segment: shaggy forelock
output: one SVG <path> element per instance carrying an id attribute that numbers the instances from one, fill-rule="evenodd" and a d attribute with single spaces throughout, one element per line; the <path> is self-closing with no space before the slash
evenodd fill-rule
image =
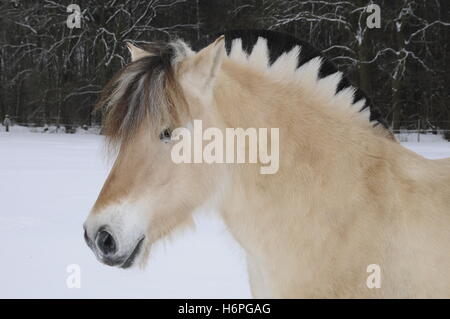
<path id="1" fill-rule="evenodd" d="M 179 111 L 174 107 L 177 103 L 177 108 L 181 107 L 180 103 L 183 99 L 181 90 L 175 78 L 174 72 L 175 66 L 188 53 L 189 47 L 181 41 L 166 43 L 154 43 L 146 44 L 142 48 L 150 54 L 129 64 L 116 74 L 112 80 L 105 87 L 96 108 L 104 108 L 103 132 L 111 145 L 118 145 L 132 138 L 140 127 L 145 123 L 156 129 L 177 121 Z"/>

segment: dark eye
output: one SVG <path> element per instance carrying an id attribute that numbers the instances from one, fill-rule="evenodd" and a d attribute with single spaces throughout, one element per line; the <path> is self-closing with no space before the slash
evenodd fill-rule
<path id="1" fill-rule="evenodd" d="M 166 129 L 162 131 L 159 136 L 160 140 L 166 143 L 170 141 L 171 139 L 171 131 L 170 129 Z"/>

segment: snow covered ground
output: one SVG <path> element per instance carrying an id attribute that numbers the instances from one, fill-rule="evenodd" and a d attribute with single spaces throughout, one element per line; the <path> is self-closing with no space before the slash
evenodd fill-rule
<path id="1" fill-rule="evenodd" d="M 14 131 L 10 134 L 0 133 L 0 298 L 173 298 L 250 298 L 250 293 L 242 251 L 226 232 L 222 223 L 210 213 L 197 216 L 197 231 L 190 231 L 154 247 L 147 269 L 121 270 L 102 265 L 95 258 L 83 241 L 82 225 L 108 172 L 108 165 L 102 155 L 101 137 L 93 134 L 52 134 L 32 133 L 24 130 Z M 421 143 L 409 142 L 403 143 L 409 148 L 429 158 L 450 157 L 450 144 L 436 137 L 424 136 Z M 68 277 L 67 267 L 73 264 L 79 265 L 81 270 L 81 288 L 68 288 L 66 281 Z"/>

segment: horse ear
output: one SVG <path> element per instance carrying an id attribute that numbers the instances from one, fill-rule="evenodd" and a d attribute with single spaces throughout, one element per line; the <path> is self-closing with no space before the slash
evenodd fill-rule
<path id="1" fill-rule="evenodd" d="M 142 49 L 135 46 L 129 42 L 126 43 L 126 44 L 131 54 L 131 61 L 133 62 L 139 59 L 150 55 L 150 53 Z"/>
<path id="2" fill-rule="evenodd" d="M 223 35 L 218 38 L 211 44 L 200 51 L 191 58 L 186 60 L 185 63 L 188 64 L 184 66 L 188 72 L 192 73 L 195 77 L 201 80 L 201 84 L 205 87 L 212 85 L 217 73 L 221 66 L 225 55 L 225 38 Z"/>

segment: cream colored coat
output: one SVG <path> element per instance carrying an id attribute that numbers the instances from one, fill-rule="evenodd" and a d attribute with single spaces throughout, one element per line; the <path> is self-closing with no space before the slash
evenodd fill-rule
<path id="1" fill-rule="evenodd" d="M 450 298 L 450 160 L 428 160 L 387 137 L 389 133 L 383 129 L 375 129 L 358 107 L 353 105 L 351 91 L 334 94 L 338 79 L 331 77 L 317 81 L 318 61 L 313 61 L 296 71 L 293 58 L 288 53 L 269 68 L 263 42 L 258 44 L 249 59 L 236 47 L 229 56 L 224 55 L 223 41 L 218 40 L 207 48 L 182 59 L 176 73 L 184 91 L 192 119 L 202 119 L 207 127 L 280 128 L 280 170 L 274 175 L 259 175 L 259 165 L 191 164 L 181 168 L 166 160 L 157 160 L 156 155 L 164 152 L 158 141 L 142 133 L 128 149 L 130 153 L 143 153 L 141 160 L 119 154 L 118 160 L 98 199 L 89 223 L 101 215 L 104 222 L 112 204 L 119 198 L 130 198 L 134 202 L 141 198 L 147 232 L 146 253 L 152 243 L 187 221 L 189 214 L 195 207 L 210 201 L 219 210 L 230 232 L 246 252 L 251 288 L 254 297 L 299 298 Z M 367 267 L 372 264 L 380 265 L 381 288 L 370 288 L 365 284 L 369 275 Z M 162 179 L 182 183 L 171 187 L 154 182 Z M 150 54 L 135 49 L 135 59 Z M 158 169 L 147 168 L 145 158 Z M 123 191 L 125 180 L 130 187 Z M 194 180 L 189 187 L 186 180 Z"/>

